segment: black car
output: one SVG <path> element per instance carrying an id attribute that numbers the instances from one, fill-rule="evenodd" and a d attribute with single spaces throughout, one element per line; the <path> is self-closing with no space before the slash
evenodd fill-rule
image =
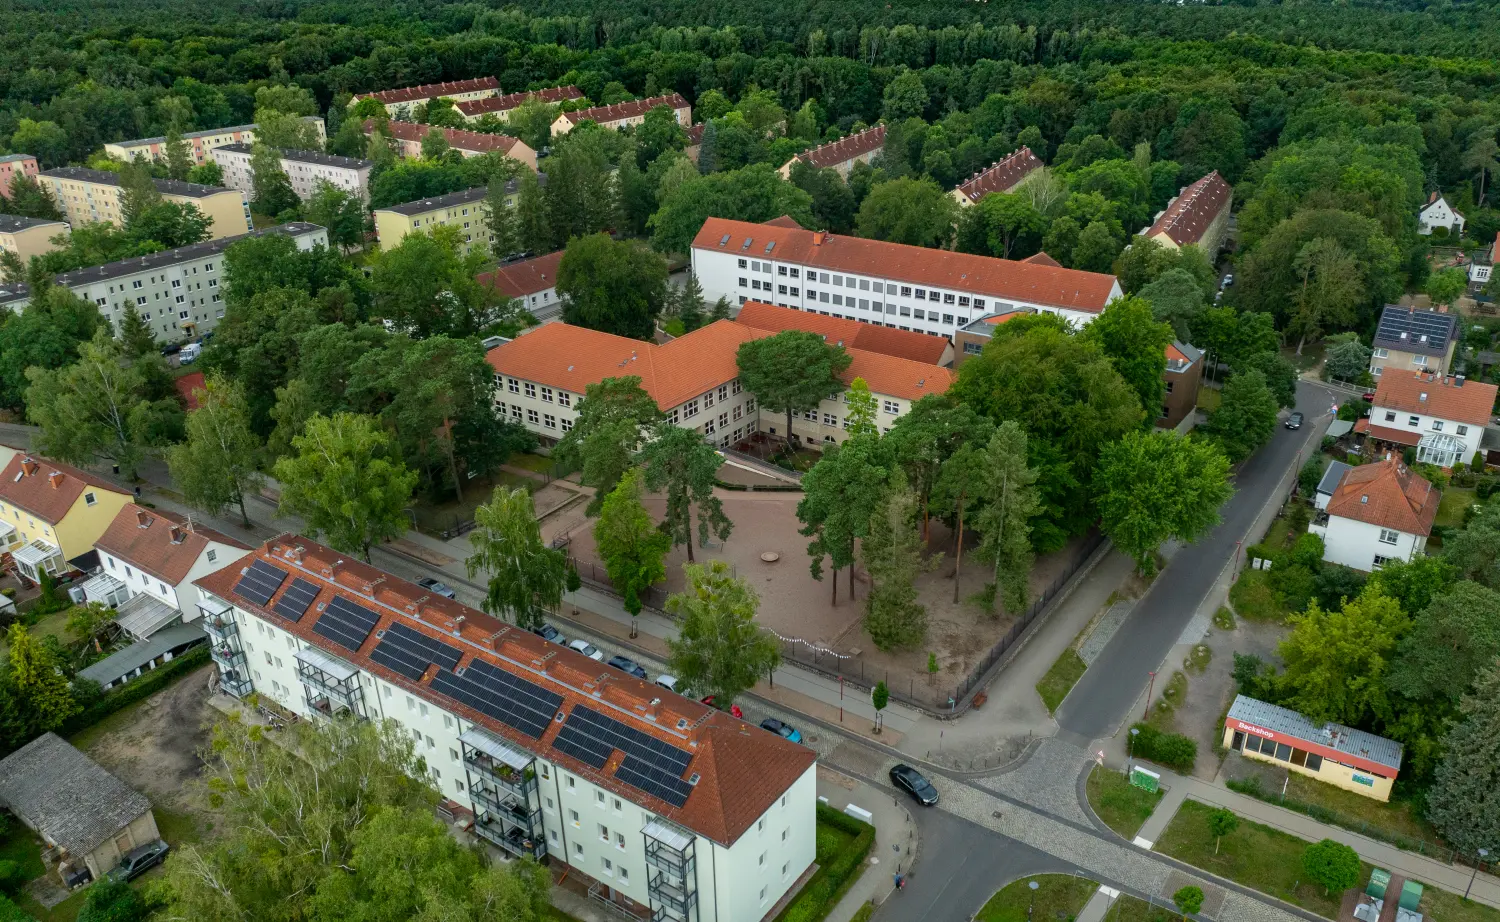
<path id="1" fill-rule="evenodd" d="M 416 579 L 416 584 L 433 593 L 449 599 L 456 599 L 456 593 L 452 588 L 434 578 L 426 577 Z"/>
<path id="2" fill-rule="evenodd" d="M 133 849 L 124 856 L 120 864 L 109 872 L 107 876 L 111 880 L 124 882 L 132 880 L 163 861 L 171 847 L 163 841 L 158 840 L 146 845 Z"/>
<path id="3" fill-rule="evenodd" d="M 644 668 L 630 659 L 622 655 L 618 655 L 611 658 L 607 661 L 607 665 L 614 667 L 643 680 L 647 678 L 647 674 Z"/>
<path id="4" fill-rule="evenodd" d="M 560 631 L 550 624 L 545 623 L 539 627 L 531 629 L 533 633 L 551 642 L 561 645 L 566 645 L 567 639 Z"/>
<path id="5" fill-rule="evenodd" d="M 1287 429 L 1293 430 L 1300 429 L 1304 419 L 1304 415 L 1300 412 L 1294 412 L 1288 418 L 1284 424 Z"/>
<path id="6" fill-rule="evenodd" d="M 923 775 L 913 768 L 904 764 L 898 764 L 890 770 L 889 775 L 892 782 L 897 788 L 907 792 L 923 806 L 935 806 L 939 800 L 939 793 Z"/>

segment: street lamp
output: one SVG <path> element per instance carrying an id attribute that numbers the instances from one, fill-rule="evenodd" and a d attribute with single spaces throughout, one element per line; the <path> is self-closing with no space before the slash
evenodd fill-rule
<path id="1" fill-rule="evenodd" d="M 1127 768 L 1133 760 L 1133 745 L 1135 738 L 1140 734 L 1140 728 L 1130 728 L 1130 735 L 1128 745 Z"/>
<path id="2" fill-rule="evenodd" d="M 1033 880 L 1028 882 L 1028 886 L 1031 892 L 1031 898 L 1028 907 L 1028 922 L 1030 922 L 1032 915 L 1032 910 L 1034 906 L 1035 895 L 1039 885 L 1037 881 Z"/>
<path id="3" fill-rule="evenodd" d="M 1476 877 L 1479 866 L 1489 854 L 1488 848 L 1480 848 L 1477 850 L 1478 858 L 1464 897 L 1467 902 L 1470 891 Z"/>

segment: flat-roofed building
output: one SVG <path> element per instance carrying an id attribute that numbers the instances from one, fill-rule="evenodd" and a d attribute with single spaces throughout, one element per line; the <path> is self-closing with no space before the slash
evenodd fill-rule
<path id="1" fill-rule="evenodd" d="M 243 125 L 189 132 L 182 134 L 183 139 L 189 146 L 194 164 L 209 163 L 209 152 L 215 148 L 236 143 L 253 144 L 258 126 L 252 123 Z M 105 143 L 105 154 L 119 160 L 143 159 L 151 161 L 165 161 L 167 154 L 165 136 L 142 139 Z M 326 141 L 326 127 L 323 119 L 318 116 L 303 116 L 302 121 L 315 128 L 319 141 Z"/>
<path id="2" fill-rule="evenodd" d="M 818 146 L 798 154 L 782 165 L 779 171 L 783 178 L 788 178 L 793 164 L 800 161 L 814 168 L 831 168 L 847 179 L 854 165 L 861 162 L 868 163 L 883 151 L 886 134 L 886 125 L 880 124 L 841 139 Z"/>
<path id="3" fill-rule="evenodd" d="M 505 263 L 478 276 L 477 280 L 520 302 L 539 321 L 544 323 L 560 318 L 563 305 L 556 292 L 557 275 L 563 252 L 559 250 L 549 254 Z"/>
<path id="4" fill-rule="evenodd" d="M 381 128 L 394 142 L 400 156 L 407 158 L 422 157 L 422 143 L 434 129 L 440 131 L 451 148 L 466 158 L 492 153 L 499 153 L 524 164 L 534 171 L 538 168 L 536 151 L 518 139 L 507 135 L 443 128 L 409 122 L 391 121 Z M 366 120 L 362 128 L 368 137 L 377 127 L 374 120 Z"/>
<path id="5" fill-rule="evenodd" d="M 585 120 L 592 121 L 602 127 L 617 130 L 643 122 L 646 113 L 660 106 L 666 106 L 672 109 L 677 123 L 685 129 L 692 125 L 690 104 L 679 94 L 675 93 L 645 99 L 589 108 L 562 113 L 552 124 L 551 133 L 554 137 L 568 132 Z"/>
<path id="6" fill-rule="evenodd" d="M 1182 189 L 1156 217 L 1152 224 L 1140 234 L 1172 250 L 1191 245 L 1198 247 L 1209 261 L 1213 262 L 1226 237 L 1233 198 L 1233 188 L 1214 170 L 1206 176 Z"/>
<path id="7" fill-rule="evenodd" d="M 157 337 L 169 342 L 195 338 L 213 330 L 224 314 L 221 290 L 224 251 L 241 240 L 271 234 L 284 234 L 293 238 L 298 248 L 305 251 L 328 242 L 326 228 L 308 223 L 291 223 L 228 238 L 224 238 L 56 275 L 54 282 L 96 305 L 117 336 L 125 309 L 132 304 Z M 25 284 L 0 285 L 0 310 L 22 310 L 29 302 L 30 290 Z"/>
<path id="8" fill-rule="evenodd" d="M 760 224 L 710 217 L 691 244 L 692 267 L 710 304 L 722 296 L 735 305 L 755 300 L 949 338 L 977 317 L 1023 308 L 1056 314 L 1076 328 L 1090 322 L 1123 290 L 1112 275 L 805 230 L 788 219 Z"/>
<path id="9" fill-rule="evenodd" d="M 61 221 L 0 214 L 0 249 L 16 254 L 26 264 L 32 257 L 47 253 L 59 248 L 53 239 L 60 236 L 65 237 L 70 233 L 70 225 Z"/>
<path id="10" fill-rule="evenodd" d="M 243 698 L 255 694 L 312 721 L 340 717 L 395 722 L 414 742 L 426 765 L 424 780 L 454 808 L 470 811 L 474 836 L 505 855 L 548 860 L 598 895 L 639 918 L 668 922 L 756 922 L 773 917 L 813 870 L 816 850 L 816 752 L 595 660 L 298 535 L 286 535 L 271 540 L 235 565 L 196 580 L 220 689 Z"/>
<path id="11" fill-rule="evenodd" d="M 439 98 L 451 99 L 456 103 L 500 95 L 500 84 L 496 77 L 481 77 L 470 79 L 444 82 L 354 95 L 348 105 L 352 106 L 365 99 L 374 99 L 381 103 L 391 116 L 400 117 L 408 115 L 418 106 Z"/>
<path id="12" fill-rule="evenodd" d="M 556 104 L 583 98 L 584 94 L 577 86 L 570 85 L 531 91 L 527 91 L 458 102 L 454 106 L 466 120 L 472 121 L 491 114 L 501 121 L 507 121 L 511 112 L 523 104 L 534 102 Z"/>
<path id="13" fill-rule="evenodd" d="M 277 149 L 282 168 L 290 180 L 294 192 L 305 201 L 316 192 L 319 181 L 325 181 L 366 201 L 369 197 L 369 178 L 373 161 L 294 149 Z M 231 144 L 212 150 L 212 159 L 220 165 L 227 185 L 240 190 L 247 196 L 254 194 L 253 172 L 251 166 L 253 151 L 249 144 Z"/>
<path id="14" fill-rule="evenodd" d="M 1250 759 L 1277 764 L 1286 769 L 1376 800 L 1387 801 L 1402 763 L 1403 747 L 1400 743 L 1343 725 L 1313 720 L 1295 711 L 1239 694 L 1226 714 L 1223 737 L 1223 747 L 1240 753 Z"/>
<path id="15" fill-rule="evenodd" d="M 985 169 L 976 173 L 952 191 L 952 195 L 960 205 L 966 207 L 976 204 L 987 195 L 994 193 L 1011 193 L 1020 189 L 1043 164 L 1028 147 L 1023 146 Z"/>
<path id="16" fill-rule="evenodd" d="M 71 226 L 101 221 L 123 226 L 122 193 L 119 173 L 78 167 L 62 167 L 39 173 L 39 180 L 52 195 Z M 154 179 L 153 183 L 164 201 L 182 204 L 192 204 L 210 220 L 210 234 L 213 239 L 247 233 L 252 226 L 246 194 L 238 189 L 204 185 L 173 180 Z"/>
<path id="17" fill-rule="evenodd" d="M 9 198 L 11 186 L 16 176 L 24 176 L 35 179 L 39 173 L 39 168 L 37 160 L 34 156 L 27 154 L 7 154 L 0 156 L 0 198 Z"/>
<path id="18" fill-rule="evenodd" d="M 491 236 L 484 205 L 488 189 L 482 186 L 445 195 L 374 210 L 373 214 L 380 249 L 388 249 L 398 245 L 411 232 L 429 233 L 434 225 L 448 225 L 460 231 L 464 255 L 475 250 L 488 254 L 491 249 Z M 519 184 L 515 179 L 506 183 L 506 206 L 514 208 Z"/>

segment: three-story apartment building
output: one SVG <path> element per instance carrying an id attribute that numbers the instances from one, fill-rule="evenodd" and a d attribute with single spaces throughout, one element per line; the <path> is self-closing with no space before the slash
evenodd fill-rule
<path id="1" fill-rule="evenodd" d="M 492 115 L 501 121 L 507 121 L 512 111 L 524 104 L 531 102 L 555 104 L 583 98 L 583 92 L 575 85 L 563 86 L 457 102 L 454 106 L 467 121 L 473 121 L 485 115 Z"/>
<path id="2" fill-rule="evenodd" d="M 883 152 L 886 134 L 886 125 L 880 124 L 851 135 L 813 148 L 798 154 L 781 166 L 779 172 L 784 179 L 789 178 L 792 165 L 800 161 L 816 169 L 834 169 L 846 180 L 856 163 L 869 163 Z"/>
<path id="3" fill-rule="evenodd" d="M 105 220 L 123 227 L 122 191 L 119 173 L 78 167 L 63 167 L 40 172 L 38 179 L 52 195 L 71 226 Z M 210 220 L 210 234 L 213 239 L 247 233 L 252 228 L 247 195 L 239 190 L 164 179 L 154 179 L 153 183 L 164 201 L 181 204 L 192 204 Z"/>
<path id="4" fill-rule="evenodd" d="M 28 154 L 8 154 L 0 156 L 0 198 L 9 198 L 11 186 L 16 176 L 22 176 L 34 179 L 39 175 L 39 167 L 37 159 L 33 156 Z"/>
<path id="5" fill-rule="evenodd" d="M 691 106 L 681 95 L 674 92 L 666 95 L 561 113 L 551 126 L 551 135 L 555 137 L 568 132 L 584 120 L 592 121 L 604 128 L 617 130 L 642 123 L 647 112 L 659 106 L 666 106 L 672 109 L 677 123 L 685 129 L 691 125 Z"/>
<path id="6" fill-rule="evenodd" d="M 373 161 L 294 149 L 277 149 L 282 168 L 288 177 L 296 194 L 305 201 L 317 191 L 318 183 L 323 180 L 368 202 L 369 192 L 368 187 Z M 220 165 L 227 185 L 249 196 L 254 194 L 253 172 L 251 168 L 252 146 L 247 144 L 232 144 L 216 148 L 211 153 L 213 160 Z"/>
<path id="7" fill-rule="evenodd" d="M 429 783 L 451 802 L 472 812 L 474 834 L 504 853 L 557 863 L 629 912 L 665 922 L 757 922 L 772 915 L 812 868 L 815 852 L 815 752 L 445 598 L 300 536 L 283 536 L 269 541 L 235 566 L 198 579 L 203 617 L 222 689 L 243 698 L 254 692 L 307 719 L 393 720 L 414 742 L 427 764 Z"/>
<path id="8" fill-rule="evenodd" d="M 392 139 L 399 155 L 404 158 L 417 158 L 422 156 L 422 145 L 432 131 L 439 131 L 451 149 L 467 158 L 492 153 L 498 153 L 524 164 L 535 172 L 537 168 L 537 152 L 528 145 L 516 138 L 506 135 L 447 128 L 408 122 L 390 121 L 378 128 Z M 363 129 L 367 137 L 377 130 L 377 123 L 371 119 L 364 122 Z"/>
<path id="9" fill-rule="evenodd" d="M 25 265 L 32 257 L 42 255 L 58 248 L 58 244 L 53 242 L 56 237 L 66 237 L 70 232 L 70 227 L 66 222 L 20 216 L 0 214 L 0 249 L 16 254 Z"/>
<path id="10" fill-rule="evenodd" d="M 373 214 L 379 246 L 384 250 L 396 246 L 410 233 L 429 233 L 432 226 L 443 225 L 454 227 L 460 231 L 465 255 L 474 249 L 489 254 L 491 237 L 483 205 L 489 190 L 482 186 L 449 194 L 374 210 Z M 506 183 L 505 201 L 506 207 L 514 207 L 519 185 L 515 179 Z"/>
<path id="11" fill-rule="evenodd" d="M 381 103 L 391 117 L 402 118 L 409 116 L 418 105 L 424 105 L 434 99 L 446 98 L 458 103 L 496 96 L 500 94 L 499 80 L 493 76 L 444 82 L 356 95 L 351 98 L 349 105 L 353 106 L 364 99 L 374 99 Z"/>

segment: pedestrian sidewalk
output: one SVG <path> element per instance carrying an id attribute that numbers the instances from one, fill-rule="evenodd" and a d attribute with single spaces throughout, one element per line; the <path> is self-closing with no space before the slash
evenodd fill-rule
<path id="1" fill-rule="evenodd" d="M 877 836 L 863 873 L 827 916 L 825 922 L 848 922 L 866 901 L 881 905 L 894 889 L 894 875 L 910 873 L 918 851 L 919 835 L 911 816 L 903 804 L 889 793 L 820 765 L 817 780 L 817 792 L 820 801 L 843 813 L 850 803 L 872 814 Z"/>
<path id="2" fill-rule="evenodd" d="M 1120 891 L 1101 884 L 1077 916 L 1076 922 L 1101 922 L 1112 907 L 1115 899 L 1120 895 Z"/>

